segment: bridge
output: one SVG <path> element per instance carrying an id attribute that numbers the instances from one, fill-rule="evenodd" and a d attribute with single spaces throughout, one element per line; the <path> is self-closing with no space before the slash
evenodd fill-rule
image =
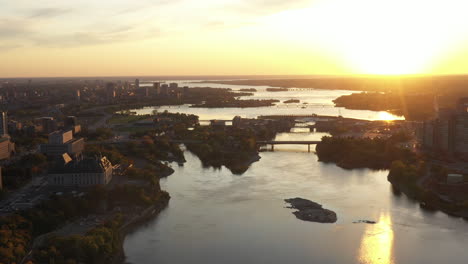
<path id="1" fill-rule="evenodd" d="M 277 145 L 308 145 L 308 152 L 310 152 L 310 145 L 315 145 L 320 143 L 322 141 L 277 141 L 273 140 L 271 141 L 257 141 L 257 144 L 260 145 L 271 145 L 271 150 L 274 151 L 274 146 Z"/>

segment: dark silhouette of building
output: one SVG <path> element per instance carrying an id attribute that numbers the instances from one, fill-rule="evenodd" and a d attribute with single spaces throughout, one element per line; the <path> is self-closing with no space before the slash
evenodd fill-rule
<path id="1" fill-rule="evenodd" d="M 465 158 L 468 158 L 468 98 L 463 98 L 459 100 L 455 109 L 438 109 L 437 103 L 435 109 L 437 112 L 436 118 L 433 120 L 423 122 L 419 132 L 418 132 L 421 144 L 424 149 L 440 154 Z"/>
<path id="2" fill-rule="evenodd" d="M 8 126 L 7 113 L 5 112 L 0 112 L 0 137 L 3 137 L 8 135 Z"/>
<path id="3" fill-rule="evenodd" d="M 154 84 L 153 82 L 153 86 L 155 95 L 158 95 L 158 97 L 161 93 L 161 86 L 159 82 L 155 82 Z"/>
<path id="4" fill-rule="evenodd" d="M 106 84 L 106 96 L 107 102 L 112 103 L 114 100 L 116 96 L 116 91 L 115 84 L 111 82 L 110 82 Z"/>

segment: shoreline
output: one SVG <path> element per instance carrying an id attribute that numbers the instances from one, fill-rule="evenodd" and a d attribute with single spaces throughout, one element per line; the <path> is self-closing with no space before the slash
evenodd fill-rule
<path id="1" fill-rule="evenodd" d="M 154 218 L 159 216 L 159 214 L 168 206 L 170 199 L 169 193 L 163 200 L 157 202 L 157 203 L 150 206 L 145 209 L 137 216 L 136 216 L 121 226 L 119 230 L 120 243 L 120 247 L 119 251 L 111 262 L 113 264 L 123 264 L 126 258 L 124 248 L 124 242 L 127 235 L 132 231 L 138 228 L 142 224 Z"/>

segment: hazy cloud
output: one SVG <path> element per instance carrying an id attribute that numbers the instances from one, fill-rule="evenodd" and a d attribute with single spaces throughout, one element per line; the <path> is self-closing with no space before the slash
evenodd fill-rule
<path id="1" fill-rule="evenodd" d="M 38 9 L 33 9 L 30 13 L 29 18 L 48 18 L 57 16 L 68 13 L 72 11 L 72 9 L 56 8 L 36 8 Z"/>
<path id="2" fill-rule="evenodd" d="M 26 21 L 15 19 L 0 18 L 0 39 L 11 38 L 18 37 L 26 35 L 30 33 L 29 25 Z"/>
<path id="3" fill-rule="evenodd" d="M 97 45 L 164 37 L 175 32 L 181 34 L 198 30 L 219 30 L 247 26 L 254 24 L 257 17 L 268 15 L 288 9 L 301 8 L 314 0 L 226 0 L 199 2 L 192 0 L 141 0 L 137 1 L 123 0 L 113 0 L 112 5 L 100 1 L 90 0 L 57 2 L 48 0 L 33 2 L 22 0 L 8 2 L 4 9 L 0 11 L 0 41 L 4 41 L 3 46 L 7 47 L 5 40 L 21 43 L 25 46 L 33 44 L 39 46 L 68 47 L 83 45 Z"/>
<path id="4" fill-rule="evenodd" d="M 0 45 L 0 52 L 4 52 L 14 49 L 23 47 L 21 46 L 23 45 L 15 44 L 6 44 L 4 45 Z"/>
<path id="5" fill-rule="evenodd" d="M 251 14 L 257 14 L 261 15 L 264 14 L 268 14 L 282 11 L 290 9 L 302 8 L 314 1 L 312 0 L 291 0 L 287 1 L 283 0 L 243 0 L 238 3 L 233 8 L 239 11 Z"/>

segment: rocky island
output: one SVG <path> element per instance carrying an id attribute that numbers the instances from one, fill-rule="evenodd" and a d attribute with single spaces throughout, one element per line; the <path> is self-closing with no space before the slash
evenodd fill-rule
<path id="1" fill-rule="evenodd" d="M 324 208 L 319 204 L 312 201 L 301 198 L 293 198 L 289 199 L 285 199 L 285 202 L 290 204 L 290 209 L 295 209 L 299 210 L 292 213 L 299 219 L 305 221 L 315 222 L 322 223 L 334 223 L 337 221 L 337 217 L 336 213 L 330 210 Z"/>

